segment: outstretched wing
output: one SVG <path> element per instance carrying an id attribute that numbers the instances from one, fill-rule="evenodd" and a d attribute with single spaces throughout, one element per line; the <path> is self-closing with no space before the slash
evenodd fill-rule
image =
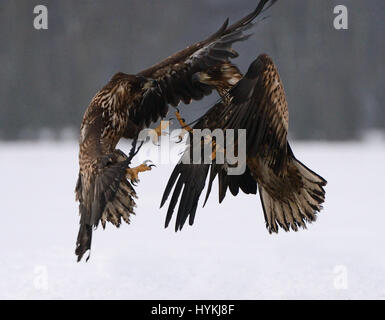
<path id="1" fill-rule="evenodd" d="M 280 173 L 285 166 L 287 158 L 287 139 L 289 115 L 284 89 L 277 70 L 271 58 L 267 54 L 262 54 L 251 64 L 245 76 L 229 92 L 231 103 L 227 104 L 218 116 L 223 129 L 246 129 L 246 141 L 247 157 L 261 156 L 276 173 Z"/>
<path id="2" fill-rule="evenodd" d="M 218 165 L 215 160 L 210 164 L 184 164 L 181 160 L 185 157 L 192 157 L 194 148 L 204 148 L 204 141 L 197 145 L 192 143 L 193 139 L 190 132 L 190 143 L 187 147 L 180 162 L 175 167 L 170 177 L 164 192 L 161 203 L 161 207 L 163 206 L 172 192 L 172 196 L 169 204 L 165 224 L 165 228 L 169 225 L 175 209 L 179 203 L 175 225 L 175 231 L 181 230 L 188 218 L 190 226 L 194 223 L 198 202 L 206 184 L 207 177 L 209 174 L 209 184 L 206 195 L 205 204 L 211 191 L 213 181 L 218 175 L 219 202 L 222 202 L 228 189 L 235 197 L 241 189 L 245 194 L 257 194 L 257 184 L 250 174 L 250 170 L 246 167 L 246 171 L 241 175 L 228 175 L 225 167 L 222 163 Z M 217 117 L 220 112 L 225 106 L 223 102 L 219 102 L 206 113 L 196 124 L 193 129 L 209 129 L 212 131 L 217 128 L 221 128 L 221 123 L 217 122 Z M 190 158 L 190 163 L 192 163 L 192 158 Z"/>
<path id="3" fill-rule="evenodd" d="M 272 5 L 276 0 L 260 0 L 255 10 L 242 19 L 228 27 L 228 20 L 226 20 L 219 30 L 205 40 L 194 44 L 147 69 L 136 75 L 156 80 L 151 88 L 146 91 L 142 100 L 142 103 L 132 110 L 131 119 L 139 125 L 147 125 L 166 115 L 168 108 L 168 103 L 175 107 L 182 101 L 187 104 L 194 100 L 199 100 L 211 93 L 213 87 L 193 80 L 193 75 L 198 72 L 205 71 L 223 64 L 227 64 L 231 58 L 236 58 L 239 54 L 232 48 L 232 44 L 238 41 L 246 40 L 249 36 L 243 32 L 252 26 L 252 21 L 261 13 L 263 9 Z M 224 77 L 224 81 L 228 81 L 228 77 Z"/>
<path id="4" fill-rule="evenodd" d="M 226 103 L 218 103 L 204 115 L 194 128 L 208 128 L 212 130 L 216 128 L 227 129 L 246 129 L 246 146 L 247 158 L 259 157 L 267 162 L 273 169 L 278 171 L 283 170 L 287 155 L 288 109 L 282 84 L 275 66 L 270 57 L 261 54 L 250 66 L 245 76 L 229 91 L 229 99 L 226 99 Z M 190 217 L 189 222 L 193 223 L 199 198 L 204 188 L 210 165 L 206 164 L 196 164 L 192 165 L 179 163 L 175 168 L 170 178 L 164 193 L 161 206 L 165 203 L 172 190 L 173 186 L 176 185 L 169 206 L 166 219 L 166 226 L 168 225 L 178 201 L 180 195 L 182 194 L 177 215 L 176 230 L 181 229 L 187 218 Z M 228 187 L 233 195 L 237 195 L 240 188 L 244 193 L 256 194 L 257 182 L 252 178 L 249 167 L 242 176 L 229 176 L 222 164 L 212 163 L 211 167 L 206 201 L 210 193 L 213 181 L 218 175 L 219 191 L 219 201 L 223 201 Z"/>
<path id="5" fill-rule="evenodd" d="M 229 176 L 223 166 L 218 164 L 193 164 L 187 165 L 182 163 L 178 163 L 171 175 L 162 197 L 161 208 L 165 203 L 173 189 L 172 197 L 169 204 L 164 227 L 168 227 L 173 215 L 174 211 L 177 206 L 179 200 L 179 206 L 177 212 L 177 217 L 175 223 L 175 231 L 181 230 L 188 219 L 190 225 L 193 225 L 197 209 L 199 199 L 204 189 L 207 177 L 210 170 L 210 183 L 208 189 L 207 196 L 210 194 L 213 179 L 218 175 L 219 195 L 220 203 L 224 198 L 228 188 L 235 197 L 241 189 L 246 194 L 257 194 L 257 183 L 252 177 L 248 168 L 242 175 Z"/>

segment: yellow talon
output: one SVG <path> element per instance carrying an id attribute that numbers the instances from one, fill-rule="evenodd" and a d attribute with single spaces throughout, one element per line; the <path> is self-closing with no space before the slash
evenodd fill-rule
<path id="1" fill-rule="evenodd" d="M 193 129 L 187 124 L 180 114 L 179 110 L 178 109 L 175 113 L 177 119 L 181 126 L 182 130 L 178 137 L 180 142 L 182 141 L 184 137 L 187 132 L 193 133 Z M 225 149 L 221 146 L 216 144 L 216 143 L 212 138 L 211 136 L 205 136 L 204 139 L 204 144 L 212 143 L 213 150 L 212 152 L 211 159 L 213 162 L 216 158 L 216 155 L 217 151 L 225 153 Z"/>
<path id="2" fill-rule="evenodd" d="M 139 182 L 138 176 L 140 172 L 150 171 L 154 165 L 152 164 L 148 165 L 146 164 L 150 161 L 145 161 L 145 162 L 136 167 L 132 168 L 127 168 L 126 171 L 126 175 L 128 179 L 132 182 Z"/>
<path id="3" fill-rule="evenodd" d="M 182 130 L 178 137 L 179 140 L 176 142 L 178 143 L 182 141 L 183 141 L 184 137 L 188 131 L 189 132 L 192 133 L 193 131 L 193 130 L 185 121 L 182 117 L 178 109 L 175 113 L 177 119 L 182 129 Z"/>
<path id="4" fill-rule="evenodd" d="M 182 128 L 183 129 L 187 130 L 188 132 L 192 133 L 193 129 L 187 124 L 180 114 L 179 110 L 178 109 L 175 113 L 176 117 Z"/>

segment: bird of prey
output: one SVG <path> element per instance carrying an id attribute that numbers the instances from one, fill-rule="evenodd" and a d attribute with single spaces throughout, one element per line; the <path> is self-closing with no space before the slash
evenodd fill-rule
<path id="1" fill-rule="evenodd" d="M 80 130 L 79 147 L 79 172 L 76 190 L 76 197 L 79 202 L 80 224 L 75 253 L 80 261 L 85 252 L 91 248 L 92 229 L 98 226 L 100 221 L 104 228 L 107 221 L 119 227 L 122 219 L 128 223 L 130 215 L 134 212 L 136 194 L 131 183 L 137 181 L 138 173 L 152 169 L 147 162 L 135 168 L 129 168 L 130 158 L 115 147 L 121 138 L 135 139 L 141 129 L 166 116 L 169 105 L 176 106 L 182 101 L 187 104 L 194 100 L 199 100 L 212 92 L 213 86 L 192 80 L 197 73 L 215 70 L 218 77 L 226 86 L 233 84 L 239 79 L 235 78 L 229 60 L 239 55 L 232 47 L 233 43 L 245 40 L 250 36 L 243 32 L 251 27 L 254 19 L 265 9 L 273 4 L 276 0 L 261 0 L 254 11 L 230 26 L 227 19 L 218 31 L 205 40 L 194 44 L 147 69 L 134 75 L 119 72 L 94 96 L 84 115 Z"/>
<path id="2" fill-rule="evenodd" d="M 213 151 L 213 162 L 208 164 L 186 164 L 181 161 L 174 168 L 164 192 L 161 204 L 163 206 L 175 186 L 169 205 L 165 224 L 167 228 L 179 199 L 175 230 L 181 230 L 187 220 L 191 226 L 195 217 L 198 201 L 205 186 L 207 175 L 209 179 L 205 203 L 211 191 L 213 181 L 218 175 L 219 195 L 219 203 L 224 199 L 228 188 L 235 197 L 241 189 L 245 194 L 256 194 L 258 189 L 268 232 L 278 232 L 279 226 L 286 231 L 292 229 L 296 231 L 301 227 L 306 228 L 306 222 L 314 221 L 324 202 L 326 180 L 308 168 L 295 157 L 287 139 L 288 129 L 288 109 L 284 89 L 276 67 L 270 57 L 263 53 L 250 66 L 245 76 L 239 75 L 240 81 L 231 88 L 219 91 L 223 98 L 200 118 L 192 129 L 182 121 L 182 126 L 186 128 L 191 136 L 196 129 L 246 129 L 246 169 L 242 175 L 228 175 L 228 163 L 216 163 L 217 152 Z M 197 75 L 197 80 L 215 87 L 217 79 L 215 73 L 203 72 Z M 183 156 L 191 157 L 194 148 L 203 149 L 207 140 L 203 139 L 191 144 L 192 136 Z M 222 150 L 226 153 L 226 148 L 222 145 Z"/>

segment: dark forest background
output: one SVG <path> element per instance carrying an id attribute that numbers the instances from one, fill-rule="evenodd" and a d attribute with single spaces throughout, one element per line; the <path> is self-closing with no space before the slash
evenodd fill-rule
<path id="1" fill-rule="evenodd" d="M 76 137 L 83 113 L 93 95 L 117 72 L 135 73 L 194 42 L 201 40 L 216 30 L 228 16 L 232 22 L 254 9 L 257 0 L 70 0 L 62 1 L 0 0 L 0 140 Z M 246 42 L 234 45 L 241 56 L 234 61 L 244 70 L 258 54 L 267 53 L 275 60 L 283 80 L 289 104 L 291 136 L 297 139 L 343 140 L 359 138 L 363 132 L 373 129 L 385 130 L 385 99 L 384 26 L 385 0 L 279 0 L 264 16 L 269 18 L 262 21 L 253 29 L 255 35 Z M 186 119 L 193 120 L 206 110 L 218 98 L 214 95 L 201 101 L 181 108 Z M 33 7 L 39 3 L 47 6 L 49 15 L 48 30 L 37 31 L 33 27 Z M 335 30 L 333 26 L 333 8 L 339 4 L 346 5 L 349 11 L 349 30 Z"/>

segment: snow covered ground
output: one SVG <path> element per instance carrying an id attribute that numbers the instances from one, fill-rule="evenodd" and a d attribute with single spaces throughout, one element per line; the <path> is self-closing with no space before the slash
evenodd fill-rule
<path id="1" fill-rule="evenodd" d="M 215 189 L 205 209 L 199 209 L 194 227 L 186 226 L 182 232 L 174 233 L 173 228 L 163 229 L 166 208 L 159 210 L 160 197 L 173 165 L 160 165 L 151 172 L 143 174 L 137 191 L 139 195 L 137 214 L 130 225 L 124 225 L 118 230 L 110 224 L 104 232 L 100 227 L 94 234 L 92 255 L 89 263 L 76 263 L 74 251 L 78 225 L 77 205 L 74 200 L 74 188 L 77 176 L 77 143 L 0 143 L 0 227 L 0 298 L 5 299 L 115 299 L 285 299 L 366 298 L 385 299 L 385 211 L 384 206 L 385 186 L 385 143 L 380 141 L 375 143 L 291 143 L 297 157 L 328 180 L 326 203 L 317 221 L 306 230 L 269 235 L 265 228 L 259 196 L 229 196 L 218 206 Z M 124 145 L 121 149 L 128 151 L 130 146 Z"/>

